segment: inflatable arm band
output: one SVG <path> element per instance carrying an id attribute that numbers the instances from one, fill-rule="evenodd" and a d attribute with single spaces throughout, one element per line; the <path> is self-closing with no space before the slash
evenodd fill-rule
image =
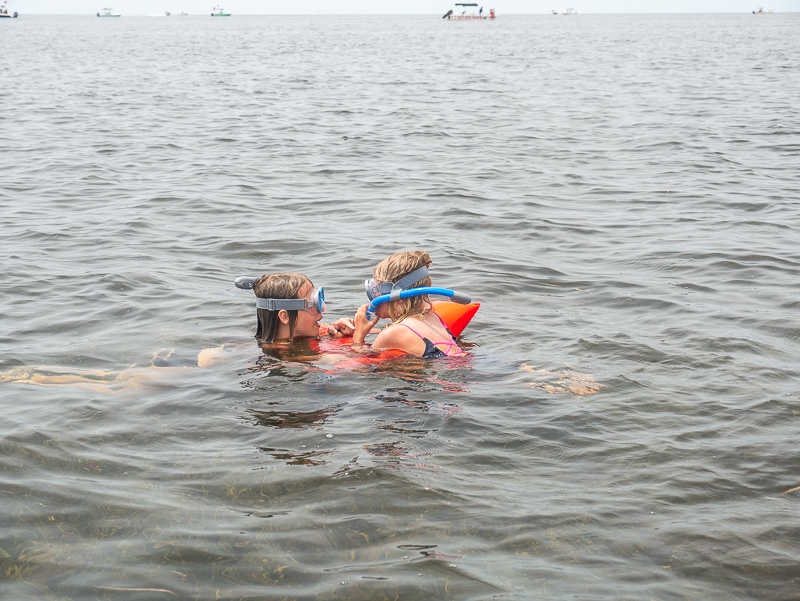
<path id="1" fill-rule="evenodd" d="M 435 312 L 445 323 L 455 338 L 461 334 L 480 307 L 480 303 L 472 303 L 464 305 L 454 302 L 438 300 L 431 301 Z"/>

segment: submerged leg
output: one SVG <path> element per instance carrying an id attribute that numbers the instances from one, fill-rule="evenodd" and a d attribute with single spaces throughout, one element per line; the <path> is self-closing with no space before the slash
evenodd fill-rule
<path id="1" fill-rule="evenodd" d="M 602 386 L 589 374 L 583 374 L 564 369 L 553 371 L 541 369 L 523 363 L 517 369 L 537 375 L 535 382 L 527 384 L 527 387 L 539 389 L 552 394 L 565 393 L 580 396 L 596 394 L 601 390 Z"/>

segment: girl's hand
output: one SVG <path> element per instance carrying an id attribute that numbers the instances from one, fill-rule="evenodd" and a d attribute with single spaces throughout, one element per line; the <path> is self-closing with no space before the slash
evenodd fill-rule
<path id="1" fill-rule="evenodd" d="M 355 324 L 352 319 L 346 318 L 341 318 L 333 323 L 334 332 L 330 332 L 337 338 L 348 337 L 353 335 L 355 331 Z"/>
<path id="2" fill-rule="evenodd" d="M 353 345 L 362 345 L 367 335 L 377 323 L 379 319 L 377 315 L 374 315 L 372 319 L 367 319 L 366 315 L 366 311 L 369 305 L 365 304 L 360 307 L 357 311 L 354 319 L 355 323 L 355 330 L 353 334 Z"/>

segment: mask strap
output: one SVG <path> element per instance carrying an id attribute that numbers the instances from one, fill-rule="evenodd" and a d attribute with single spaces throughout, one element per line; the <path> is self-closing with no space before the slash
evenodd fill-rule
<path id="1" fill-rule="evenodd" d="M 427 267 L 423 265 L 423 266 L 408 274 L 393 284 L 390 293 L 390 300 L 398 300 L 400 297 L 400 293 L 409 286 L 418 282 L 422 279 L 428 276 L 429 273 Z"/>
<path id="2" fill-rule="evenodd" d="M 271 311 L 286 310 L 305 310 L 307 307 L 307 299 L 284 299 L 264 298 L 256 297 L 256 304 L 257 308 Z"/>
<path id="3" fill-rule="evenodd" d="M 256 297 L 256 304 L 257 308 L 273 311 L 280 310 L 305 310 L 310 307 L 308 299 L 282 299 L 264 298 Z M 252 290 L 259 277 L 241 276 L 234 281 L 235 287 L 245 290 Z M 311 304 L 316 305 L 321 312 L 325 304 L 323 288 L 321 287 L 315 289 Z"/>

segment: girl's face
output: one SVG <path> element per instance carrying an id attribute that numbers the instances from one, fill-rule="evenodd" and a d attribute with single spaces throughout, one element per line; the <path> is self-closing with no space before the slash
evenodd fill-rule
<path id="1" fill-rule="evenodd" d="M 389 308 L 391 307 L 395 315 L 397 316 L 401 315 L 406 308 L 406 300 L 399 300 L 395 301 L 391 301 L 380 304 L 374 313 L 381 319 L 392 319 L 392 317 Z"/>
<path id="2" fill-rule="evenodd" d="M 294 332 L 294 337 L 319 337 L 319 325 L 323 315 L 314 306 L 309 309 L 298 311 Z M 309 300 L 314 288 L 311 283 L 307 282 L 299 289 L 298 298 L 308 298 Z"/>
<path id="3" fill-rule="evenodd" d="M 375 315 L 382 319 L 391 319 L 389 311 L 389 307 L 390 303 L 395 301 L 389 301 L 391 302 L 386 302 L 379 305 L 375 311 Z"/>

